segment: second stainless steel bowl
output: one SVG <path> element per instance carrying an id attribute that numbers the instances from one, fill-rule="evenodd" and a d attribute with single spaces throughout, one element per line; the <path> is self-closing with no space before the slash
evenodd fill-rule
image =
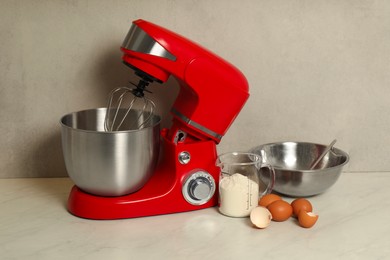
<path id="1" fill-rule="evenodd" d="M 145 128 L 125 131 L 107 132 L 104 131 L 104 124 L 106 108 L 99 108 L 76 112 L 66 115 L 61 119 L 62 133 L 62 145 L 64 158 L 67 171 L 70 177 L 78 187 L 87 192 L 95 195 L 104 196 L 119 196 L 131 193 L 140 189 L 149 179 L 153 173 L 158 160 L 160 139 L 160 117 L 155 114 Z M 127 122 L 138 119 L 139 111 L 134 110 L 128 115 Z"/>
<path id="2" fill-rule="evenodd" d="M 310 170 L 311 166 L 327 147 L 326 145 L 304 142 L 280 142 L 261 145 L 251 150 L 251 152 L 260 154 L 265 161 L 274 167 L 276 178 L 274 188 L 275 191 L 293 197 L 302 197 L 311 196 L 322 193 L 334 184 L 338 179 L 342 171 L 343 166 L 347 164 L 349 160 L 348 154 L 341 150 L 334 147 L 325 156 L 315 169 Z"/>

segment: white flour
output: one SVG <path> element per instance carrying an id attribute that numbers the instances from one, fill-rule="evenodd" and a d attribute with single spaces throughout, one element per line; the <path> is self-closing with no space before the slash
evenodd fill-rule
<path id="1" fill-rule="evenodd" d="M 259 194 L 259 186 L 256 182 L 241 174 L 236 173 L 230 176 L 223 177 L 220 182 L 219 193 L 219 210 L 222 214 L 233 217 L 244 217 L 249 216 L 252 209 L 258 206 Z"/>

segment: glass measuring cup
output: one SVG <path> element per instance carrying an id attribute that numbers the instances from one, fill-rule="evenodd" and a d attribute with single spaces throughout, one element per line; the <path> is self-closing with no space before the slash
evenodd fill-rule
<path id="1" fill-rule="evenodd" d="M 249 216 L 252 209 L 258 206 L 258 202 L 261 197 L 262 196 L 271 192 L 275 182 L 275 173 L 273 168 L 271 165 L 263 163 L 260 155 L 251 153 L 241 152 L 230 152 L 218 156 L 216 164 L 221 169 L 219 183 L 219 212 L 227 216 L 234 217 L 245 217 Z M 263 182 L 260 172 L 262 168 L 267 168 L 270 175 L 267 183 Z"/>

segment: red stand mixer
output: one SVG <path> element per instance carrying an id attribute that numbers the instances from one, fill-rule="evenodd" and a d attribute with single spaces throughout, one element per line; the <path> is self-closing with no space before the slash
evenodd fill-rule
<path id="1" fill-rule="evenodd" d="M 133 69 L 140 78 L 137 88 L 142 92 L 150 82 L 165 83 L 171 74 L 179 83 L 180 90 L 177 98 L 171 110 L 173 116 L 172 127 L 161 131 L 162 154 L 158 164 L 152 176 L 141 189 L 128 195 L 113 197 L 96 196 L 85 192 L 75 185 L 71 191 L 68 202 L 68 208 L 71 213 L 80 217 L 92 219 L 114 219 L 138 217 L 189 211 L 215 206 L 218 201 L 218 183 L 220 170 L 215 164 L 217 156 L 216 147 L 242 108 L 249 96 L 247 81 L 241 72 L 229 63 L 193 42 L 177 34 L 159 26 L 143 20 L 135 20 L 122 45 L 123 62 Z"/>

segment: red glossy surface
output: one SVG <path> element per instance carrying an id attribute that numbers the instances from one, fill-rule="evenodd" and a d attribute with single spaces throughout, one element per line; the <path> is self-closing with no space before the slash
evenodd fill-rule
<path id="1" fill-rule="evenodd" d="M 162 153 L 160 161 L 154 174 L 145 186 L 137 192 L 122 197 L 100 197 L 85 193 L 76 186 L 71 191 L 68 202 L 68 208 L 71 213 L 80 217 L 94 219 L 114 219 L 138 217 L 195 210 L 215 206 L 217 202 L 218 192 L 219 170 L 215 165 L 217 154 L 215 148 L 242 108 L 249 96 L 247 80 L 239 70 L 228 62 L 197 44 L 173 32 L 159 26 L 143 20 L 138 20 L 133 22 L 169 52 L 177 58 L 174 60 L 121 48 L 124 54 L 122 58 L 125 62 L 164 82 L 172 75 L 180 83 L 180 91 L 172 109 L 174 118 L 171 128 L 162 131 Z M 199 170 L 206 171 L 216 180 L 216 191 L 213 197 L 206 203 L 202 205 L 192 205 L 185 200 L 182 193 L 182 187 L 185 180 L 191 173 Z M 189 152 L 192 158 L 188 164 L 181 164 L 178 159 L 179 154 L 184 151 Z M 186 133 L 186 137 L 181 143 L 176 141 L 179 131 Z"/>
<path id="2" fill-rule="evenodd" d="M 173 106 L 174 109 L 192 121 L 210 130 L 221 137 L 216 137 L 189 124 L 181 118 L 174 115 L 175 119 L 182 122 L 182 128 L 189 132 L 193 131 L 198 138 L 203 139 L 212 139 L 218 143 L 220 139 L 226 132 L 242 108 L 249 96 L 247 80 L 239 70 L 228 62 L 197 44 L 173 32 L 152 23 L 142 20 L 138 20 L 133 22 L 177 58 L 175 61 L 157 56 L 137 52 L 122 48 L 124 61 L 165 82 L 170 74 L 176 78 L 180 85 L 180 90 L 177 98 Z"/>

